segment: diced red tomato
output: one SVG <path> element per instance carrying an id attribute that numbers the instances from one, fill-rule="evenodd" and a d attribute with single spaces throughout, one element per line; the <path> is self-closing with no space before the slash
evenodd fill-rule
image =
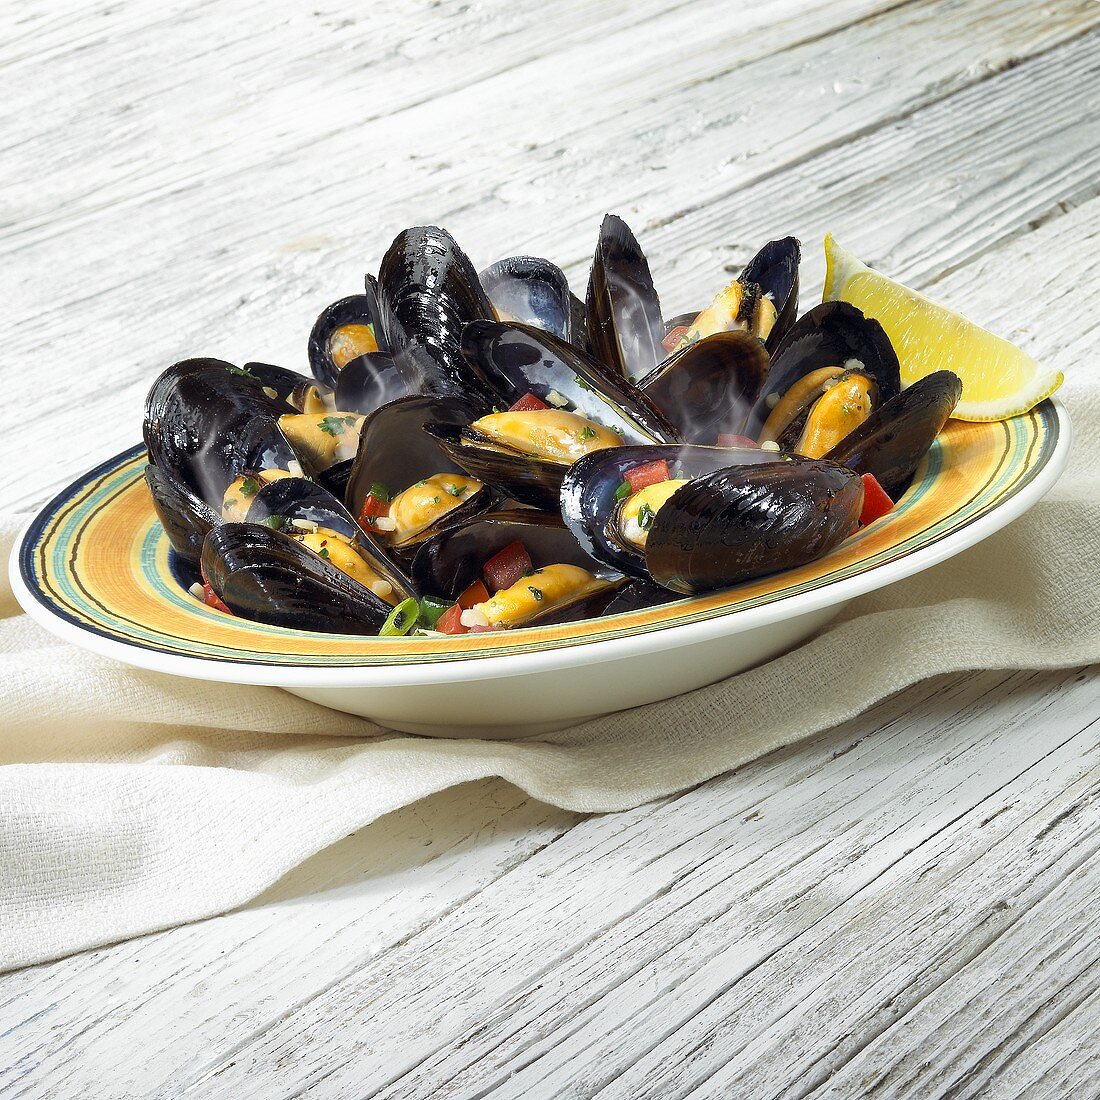
<path id="1" fill-rule="evenodd" d="M 547 409 L 551 406 L 532 393 L 528 392 L 512 405 L 510 406 L 509 411 L 518 412 Z"/>
<path id="2" fill-rule="evenodd" d="M 716 440 L 715 446 L 722 448 L 755 447 L 759 446 L 756 440 L 744 435 L 732 433 L 718 433 Z"/>
<path id="3" fill-rule="evenodd" d="M 636 493 L 648 486 L 671 479 L 667 460 L 658 460 L 640 465 L 624 472 L 624 477 L 630 486 L 631 492 Z"/>
<path id="4" fill-rule="evenodd" d="M 489 599 L 489 593 L 484 583 L 479 580 L 475 582 L 462 592 L 458 598 L 457 605 L 463 610 L 469 610 L 478 603 L 483 603 Z"/>
<path id="5" fill-rule="evenodd" d="M 508 545 L 485 562 L 483 573 L 486 584 L 489 590 L 494 593 L 510 587 L 533 568 L 532 560 L 523 542 L 517 540 Z"/>
<path id="6" fill-rule="evenodd" d="M 388 516 L 390 507 L 390 503 L 371 493 L 368 493 L 361 508 L 358 520 L 360 525 L 366 529 L 372 527 L 377 519 Z"/>
<path id="7" fill-rule="evenodd" d="M 203 602 L 208 606 L 225 613 L 231 615 L 232 613 L 228 606 L 223 602 L 208 583 L 203 582 Z"/>
<path id="8" fill-rule="evenodd" d="M 865 473 L 861 478 L 863 483 L 864 493 L 863 503 L 860 518 L 860 524 L 866 526 L 892 511 L 894 502 L 882 487 L 873 474 Z"/>
<path id="9" fill-rule="evenodd" d="M 458 602 L 441 615 L 436 624 L 436 630 L 449 635 L 460 635 L 469 631 L 461 622 L 462 608 Z"/>
<path id="10" fill-rule="evenodd" d="M 684 336 L 689 330 L 689 326 L 684 325 L 677 326 L 670 330 L 664 338 L 662 344 L 665 350 L 671 353 L 676 347 Z"/>

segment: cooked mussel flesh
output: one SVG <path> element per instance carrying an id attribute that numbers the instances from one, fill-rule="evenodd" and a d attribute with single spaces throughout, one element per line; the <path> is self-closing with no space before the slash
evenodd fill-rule
<path id="1" fill-rule="evenodd" d="M 380 351 L 382 334 L 378 303 L 369 283 L 366 294 L 345 297 L 327 306 L 318 317 L 311 331 L 308 342 L 308 356 L 311 369 L 316 379 L 330 389 L 335 388 L 340 372 L 351 362 L 361 356 Z"/>

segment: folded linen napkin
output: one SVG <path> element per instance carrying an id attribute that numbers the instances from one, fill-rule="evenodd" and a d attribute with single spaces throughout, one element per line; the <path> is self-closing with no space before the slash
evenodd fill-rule
<path id="1" fill-rule="evenodd" d="M 842 617 L 801 648 L 761 667 L 683 697 L 606 717 L 537 741 L 436 741 L 389 733 L 361 719 L 333 712 L 273 689 L 199 683 L 130 668 L 59 643 L 22 615 L 5 582 L 0 590 L 0 967 L 14 967 L 217 913 L 246 902 L 313 853 L 396 808 L 457 783 L 499 775 L 540 799 L 578 812 L 620 810 L 691 785 L 855 715 L 884 696 L 928 676 L 961 669 L 1066 667 L 1100 660 L 1100 382 L 1080 377 L 1068 394 L 1077 437 L 1070 468 L 1048 498 L 1007 529 L 946 564 L 856 601 Z M 0 550 L 9 553 L 21 516 L 0 520 Z M 861 654 L 859 677 L 850 675 L 852 653 Z"/>

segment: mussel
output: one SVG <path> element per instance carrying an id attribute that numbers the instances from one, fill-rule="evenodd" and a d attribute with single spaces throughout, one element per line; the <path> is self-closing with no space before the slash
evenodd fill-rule
<path id="1" fill-rule="evenodd" d="M 425 424 L 459 427 L 472 421 L 483 408 L 456 396 L 417 395 L 400 399 L 380 408 L 368 417 L 361 433 L 359 447 L 347 485 L 344 502 L 366 532 L 367 538 L 385 553 L 398 559 L 410 556 L 418 544 L 439 531 L 491 506 L 494 491 L 453 461 L 435 439 L 424 431 Z"/>
<path id="2" fill-rule="evenodd" d="M 559 518 L 526 509 L 480 514 L 422 544 L 412 562 L 411 573 L 417 590 L 455 600 L 479 580 L 487 584 L 488 599 L 470 607 L 466 618 L 482 628 L 504 629 L 569 621 L 599 615 L 627 579 L 585 553 Z"/>
<path id="3" fill-rule="evenodd" d="M 881 325 L 845 302 L 826 302 L 802 316 L 776 350 L 767 376 L 748 416 L 742 432 L 763 442 L 777 442 L 781 448 L 810 457 L 823 457 L 855 429 L 878 407 L 893 398 L 900 390 L 899 361 Z"/>
<path id="4" fill-rule="evenodd" d="M 841 464 L 860 474 L 872 474 L 895 500 L 907 486 L 919 462 L 928 451 L 962 396 L 962 380 L 951 371 L 943 370 L 926 376 L 881 405 L 857 428 L 824 456 L 828 459 Z"/>
<path id="5" fill-rule="evenodd" d="M 309 630 L 358 634 L 376 634 L 396 603 L 411 593 L 397 589 L 385 599 L 309 547 L 281 530 L 258 523 L 229 523 L 212 529 L 205 541 L 201 558 L 202 575 L 231 613 L 266 624 Z"/>
<path id="6" fill-rule="evenodd" d="M 586 300 L 587 336 L 597 359 L 611 375 L 635 382 L 647 375 L 665 358 L 664 337 L 660 303 L 645 254 L 626 222 L 615 215 L 607 214 L 603 220 L 591 268 Z"/>
<path id="7" fill-rule="evenodd" d="M 158 377 L 147 396 L 143 432 L 151 461 L 162 472 L 180 482 L 206 503 L 219 509 L 225 492 L 236 478 L 247 473 L 266 470 L 282 470 L 293 474 L 312 473 L 279 427 L 279 417 L 296 414 L 296 410 L 280 398 L 271 398 L 257 379 L 228 363 L 214 359 L 191 359 L 173 365 Z"/>
<path id="8" fill-rule="evenodd" d="M 689 594 L 730 586 L 750 578 L 802 565 L 829 551 L 857 529 L 863 495 L 862 483 L 854 472 L 836 463 L 804 459 L 748 448 L 658 447 L 621 448 L 588 456 L 573 464 L 562 481 L 561 514 L 581 545 L 596 558 L 633 576 L 647 577 L 672 591 Z"/>
<path id="9" fill-rule="evenodd" d="M 743 331 L 734 330 L 714 334 L 685 347 L 660 365 L 639 383 L 638 388 L 662 410 L 687 442 L 713 446 L 721 437 L 740 434 L 747 415 L 762 387 L 769 368 L 769 359 L 764 347 L 757 338 Z"/>
<path id="10" fill-rule="evenodd" d="M 316 379 L 330 389 L 335 389 L 340 372 L 354 359 L 386 349 L 385 340 L 382 330 L 379 306 L 372 281 L 368 280 L 365 293 L 342 298 L 326 307 L 318 317 L 311 331 L 308 342 L 308 356 L 311 369 Z"/>
<path id="11" fill-rule="evenodd" d="M 490 396 L 460 353 L 460 340 L 463 326 L 470 321 L 490 319 L 495 315 L 471 261 L 447 231 L 431 225 L 406 229 L 396 237 L 381 262 L 378 279 L 382 323 L 389 351 L 395 356 L 404 351 L 406 367 L 415 376 L 408 379 L 410 393 Z"/>
<path id="12" fill-rule="evenodd" d="M 426 429 L 437 438 L 450 457 L 471 475 L 532 506 L 556 510 L 562 474 L 571 462 L 586 453 L 625 444 L 678 440 L 676 429 L 642 392 L 623 379 L 609 376 L 575 347 L 530 326 L 492 322 L 468 324 L 463 335 L 463 351 L 499 395 L 500 405 L 461 424 L 429 424 Z"/>
<path id="13" fill-rule="evenodd" d="M 247 362 L 240 369 L 259 382 L 266 395 L 273 400 L 281 400 L 300 412 L 323 412 L 332 408 L 330 391 L 314 379 L 277 365 L 259 362 Z"/>
<path id="14" fill-rule="evenodd" d="M 218 512 L 199 497 L 185 485 L 153 464 L 145 466 L 144 476 L 158 517 L 175 552 L 190 564 L 197 566 L 206 535 L 220 520 Z"/>
<path id="15" fill-rule="evenodd" d="M 528 324 L 546 331 L 566 342 L 572 342 L 572 320 L 573 302 L 566 278 L 559 268 L 544 258 L 525 256 L 513 256 L 501 260 L 481 272 L 480 280 L 499 320 Z"/>

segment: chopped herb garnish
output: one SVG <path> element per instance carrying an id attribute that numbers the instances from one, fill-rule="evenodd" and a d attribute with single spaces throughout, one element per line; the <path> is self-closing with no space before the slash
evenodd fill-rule
<path id="1" fill-rule="evenodd" d="M 329 559 L 330 555 L 328 550 L 326 546 L 322 545 L 318 552 L 320 557 L 325 559 Z"/>
<path id="2" fill-rule="evenodd" d="M 438 505 L 441 501 L 441 495 L 435 495 L 432 499 L 432 503 Z"/>
<path id="3" fill-rule="evenodd" d="M 579 376 L 575 376 L 575 380 L 580 388 L 587 391 L 591 391 L 592 387 L 583 379 Z"/>
<path id="4" fill-rule="evenodd" d="M 345 429 L 345 425 L 355 422 L 346 417 L 327 415 L 322 418 L 319 422 L 319 427 L 321 431 L 333 437 L 341 435 Z"/>
<path id="5" fill-rule="evenodd" d="M 455 497 L 460 497 L 467 491 L 467 486 L 451 485 L 446 486 L 446 491 L 451 495 Z"/>
<path id="6" fill-rule="evenodd" d="M 615 500 L 620 501 L 627 499 L 632 493 L 631 484 L 625 480 L 620 483 L 614 495 Z"/>
<path id="7" fill-rule="evenodd" d="M 528 589 L 536 601 L 540 603 L 543 599 L 543 592 L 535 586 L 528 586 Z"/>
<path id="8" fill-rule="evenodd" d="M 424 487 L 428 484 L 426 480 L 421 480 L 415 483 L 416 487 Z"/>
<path id="9" fill-rule="evenodd" d="M 625 430 L 622 426 L 614 424 L 608 425 L 610 430 L 621 436 L 625 436 Z"/>
<path id="10" fill-rule="evenodd" d="M 253 496 L 259 491 L 260 483 L 257 478 L 249 476 L 244 478 L 238 490 L 245 496 Z"/>
<path id="11" fill-rule="evenodd" d="M 284 517 L 279 515 L 269 515 L 263 520 L 263 524 L 274 530 L 280 530 L 284 524 Z"/>
<path id="12" fill-rule="evenodd" d="M 597 434 L 595 430 L 590 425 L 586 425 L 577 433 L 577 437 L 580 442 L 584 442 L 596 438 Z"/>
<path id="13" fill-rule="evenodd" d="M 235 375 L 249 378 L 253 377 L 251 372 L 245 368 L 227 364 L 225 368 L 227 371 Z"/>
<path id="14" fill-rule="evenodd" d="M 378 482 L 372 482 L 369 492 L 369 495 L 373 496 L 385 503 L 389 503 L 391 499 L 390 491 L 385 484 Z"/>
<path id="15" fill-rule="evenodd" d="M 655 516 L 653 509 L 646 503 L 642 503 L 637 519 L 638 526 L 643 530 L 647 530 L 651 525 Z"/>

